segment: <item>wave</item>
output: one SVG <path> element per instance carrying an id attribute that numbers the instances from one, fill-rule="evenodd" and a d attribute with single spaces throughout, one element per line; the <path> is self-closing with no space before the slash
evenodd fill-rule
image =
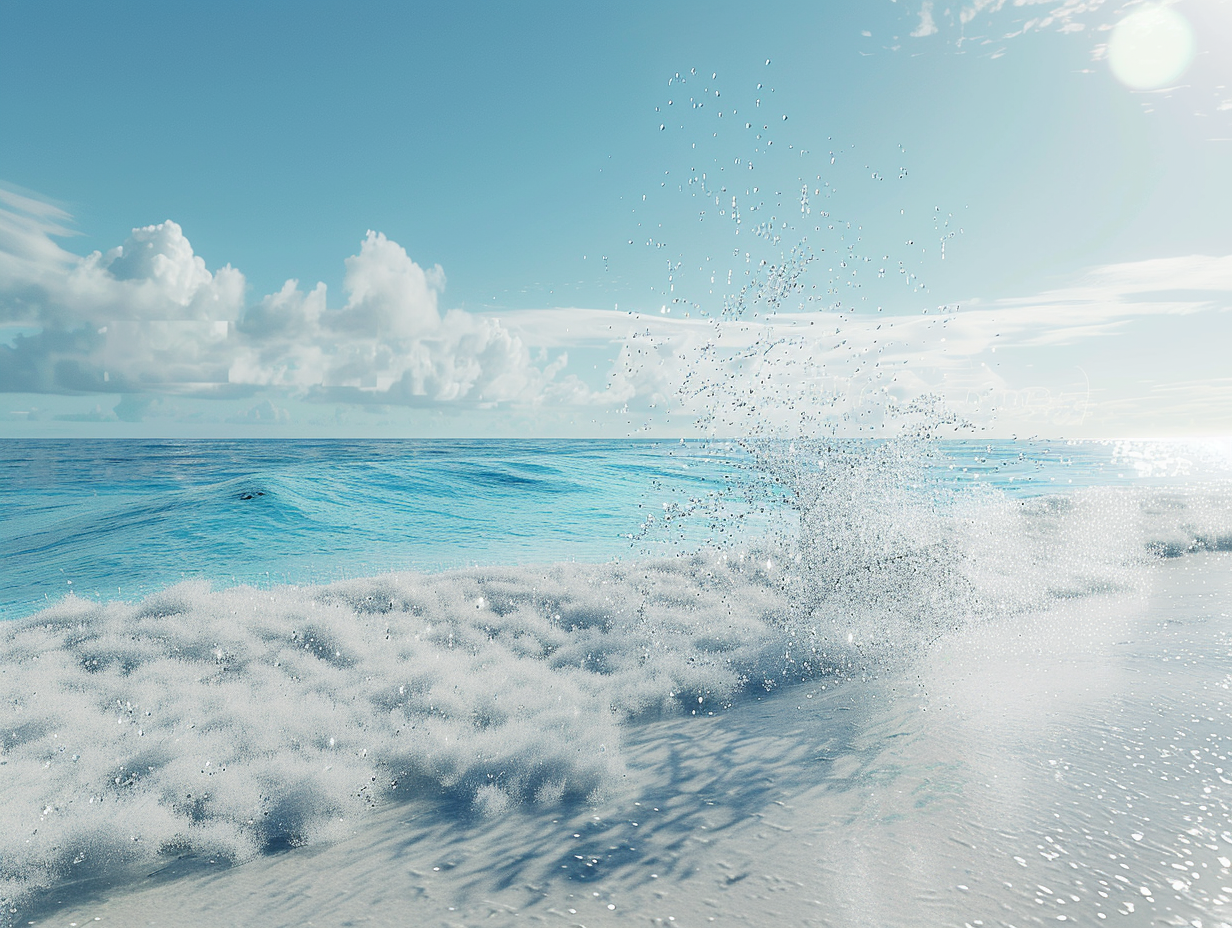
<path id="1" fill-rule="evenodd" d="M 1047 607 L 1058 599 L 1143 588 L 1153 556 L 1232 547 L 1232 497 L 1224 490 L 1169 492 L 1100 489 L 1022 500 L 992 491 L 959 494 L 940 505 L 895 489 L 896 480 L 845 478 L 832 467 L 821 492 L 796 491 L 802 531 L 797 540 L 620 563 L 478 568 L 436 574 L 398 573 L 320 586 L 216 589 L 201 581 L 180 584 L 135 603 L 98 603 L 73 596 L 0 630 L 0 757 L 6 800 L 0 807 L 0 895 L 14 901 L 47 886 L 172 854 L 197 853 L 238 861 L 281 847 L 325 839 L 359 820 L 370 806 L 413 792 L 460 797 L 487 815 L 519 805 L 586 801 L 616 782 L 622 773 L 622 730 L 642 718 L 717 713 L 738 700 L 818 677 L 891 672 L 948 628 Z"/>
<path id="2" fill-rule="evenodd" d="M 313 840 L 399 790 L 437 788 L 467 796 L 489 812 L 518 801 L 582 800 L 620 775 L 620 721 L 666 711 L 714 712 L 774 661 L 783 635 L 774 628 L 782 598 L 768 577 L 719 557 L 593 568 L 576 565 L 424 575 L 404 574 L 303 589 L 213 591 L 204 583 L 181 584 L 136 604 L 95 604 L 73 597 L 4 631 L 2 756 L 7 800 L 0 811 L 4 896 L 51 883 L 58 875 L 188 850 L 239 860 L 269 848 Z"/>
<path id="3" fill-rule="evenodd" d="M 41 447 L 0 448 L 14 457 L 29 452 L 44 480 L 25 475 L 17 484 L 0 486 L 0 557 L 6 565 L 6 581 L 0 588 L 0 619 L 26 615 L 69 590 L 102 599 L 146 594 L 179 580 L 197 577 L 216 583 L 321 582 L 397 569 L 440 569 L 478 563 L 550 562 L 575 557 L 598 563 L 630 553 L 629 528 L 639 522 L 639 503 L 656 483 L 697 483 L 696 471 L 647 445 L 556 448 L 554 443 L 471 445 L 397 442 L 337 444 L 331 458 L 311 443 L 257 443 L 246 458 L 223 442 L 196 448 L 132 446 L 132 465 L 125 471 L 112 460 L 122 453 L 89 447 L 78 462 L 63 462 Z"/>

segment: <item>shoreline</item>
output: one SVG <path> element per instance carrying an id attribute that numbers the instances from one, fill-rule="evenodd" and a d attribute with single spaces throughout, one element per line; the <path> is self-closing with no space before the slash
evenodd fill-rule
<path id="1" fill-rule="evenodd" d="M 1232 556 L 1212 552 L 1154 564 L 1150 596 L 1103 597 L 1018 619 L 973 626 L 932 644 L 915 673 L 830 684 L 799 684 L 705 718 L 681 717 L 628 726 L 623 735 L 628 772 L 602 801 L 565 811 L 517 809 L 491 817 L 410 803 L 382 807 L 339 841 L 263 857 L 221 872 L 149 878 L 109 890 L 108 897 L 44 908 L 34 924 L 268 925 L 385 923 L 409 918 L 423 924 L 626 924 L 849 924 L 923 925 L 970 918 L 1000 918 L 1003 904 L 1027 916 L 1117 914 L 1129 902 L 1137 916 L 1214 915 L 1214 898 L 1198 879 L 1177 890 L 1157 861 L 1189 831 L 1212 769 L 1176 768 L 1179 787 L 1110 756 L 1108 746 L 1152 746 L 1157 726 L 1196 708 L 1231 667 L 1221 618 L 1232 612 Z M 1232 741 L 1226 716 L 1194 735 Z M 1194 856 L 1195 873 L 1218 868 L 1223 849 Z M 1135 884 L 1119 894 L 1104 887 L 1126 872 Z M 1108 853 L 1124 855 L 1125 871 L 1107 864 Z"/>

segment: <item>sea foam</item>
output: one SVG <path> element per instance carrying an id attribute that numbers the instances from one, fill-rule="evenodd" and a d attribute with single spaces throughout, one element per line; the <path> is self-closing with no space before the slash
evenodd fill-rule
<path id="1" fill-rule="evenodd" d="M 268 848 L 311 841 L 350 821 L 366 807 L 401 790 L 440 789 L 472 798 L 491 813 L 515 802 L 585 799 L 621 773 L 619 722 L 630 717 L 673 711 L 707 712 L 726 704 L 752 678 L 770 671 L 782 649 L 776 623 L 785 603 L 769 576 L 715 556 L 621 565 L 477 570 L 438 575 L 399 574 L 323 587 L 212 590 L 204 583 L 183 583 L 135 604 L 96 604 L 72 597 L 3 631 L 1 769 L 6 799 L 0 810 L 0 854 L 7 898 L 64 875 L 165 853 L 190 851 L 241 860 Z"/>
<path id="2" fill-rule="evenodd" d="M 622 776 L 622 728 L 643 718 L 718 712 L 751 691 L 763 694 L 821 674 L 878 673 L 912 656 L 951 627 L 1045 607 L 1052 601 L 1140 587 L 1149 558 L 1192 550 L 1232 548 L 1232 516 L 1225 491 L 1179 493 L 1097 490 L 1019 501 L 991 491 L 925 504 L 872 481 L 831 475 L 823 492 L 801 491 L 795 501 L 802 535 L 765 546 L 606 564 L 479 568 L 435 574 L 399 573 L 323 586 L 213 589 L 203 581 L 180 584 L 135 603 L 98 603 L 73 597 L 2 629 L 0 648 L 0 895 L 11 902 L 66 879 L 105 874 L 129 864 L 187 852 L 238 861 L 270 850 L 329 838 L 355 827 L 370 806 L 409 794 L 453 796 L 492 816 L 523 803 L 576 803 L 599 795 Z"/>

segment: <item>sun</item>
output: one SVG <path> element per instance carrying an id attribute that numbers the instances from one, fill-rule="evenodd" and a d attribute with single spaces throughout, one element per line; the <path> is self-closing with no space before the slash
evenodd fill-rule
<path id="1" fill-rule="evenodd" d="M 1108 45 L 1109 64 L 1115 77 L 1129 88 L 1140 90 L 1155 89 L 1169 85 L 1182 75 L 1194 58 L 1195 42 L 1193 30 L 1186 18 L 1169 6 L 1152 4 L 1139 8 L 1120 21 L 1113 30 Z"/>

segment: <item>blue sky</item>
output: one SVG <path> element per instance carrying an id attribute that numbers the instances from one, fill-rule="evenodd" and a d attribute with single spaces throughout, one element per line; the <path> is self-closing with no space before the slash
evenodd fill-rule
<path id="1" fill-rule="evenodd" d="M 0 16 L 0 435 L 668 435 L 816 426 L 818 409 L 873 430 L 886 404 L 934 392 L 988 433 L 1076 437 L 1227 433 L 1232 427 L 1232 369 L 1226 361 L 1232 288 L 1232 3 L 1222 0 L 1171 3 L 838 0 L 820 3 L 547 4 L 4 4 Z"/>

